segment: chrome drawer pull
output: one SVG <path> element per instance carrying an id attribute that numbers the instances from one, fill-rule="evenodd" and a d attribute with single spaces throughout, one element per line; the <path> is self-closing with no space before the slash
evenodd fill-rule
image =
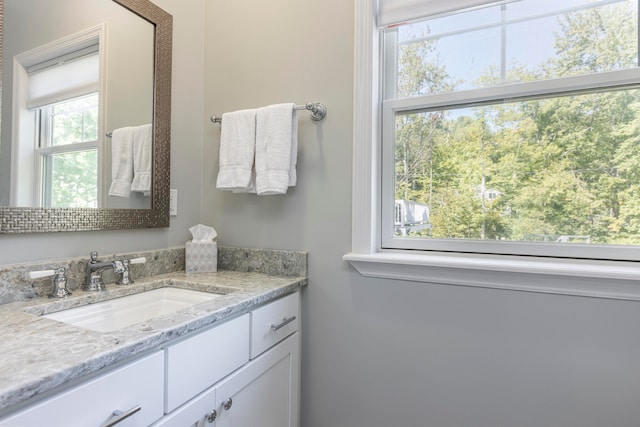
<path id="1" fill-rule="evenodd" d="M 121 422 L 127 418 L 133 415 L 143 408 L 139 405 L 127 411 L 115 410 L 114 409 L 113 414 L 114 418 L 110 421 L 103 425 L 102 427 L 111 427 Z"/>
<path id="2" fill-rule="evenodd" d="M 280 323 L 276 325 L 274 324 L 271 325 L 271 329 L 274 333 L 288 324 L 296 320 L 296 316 L 293 316 L 289 318 L 283 318 L 283 321 Z"/>

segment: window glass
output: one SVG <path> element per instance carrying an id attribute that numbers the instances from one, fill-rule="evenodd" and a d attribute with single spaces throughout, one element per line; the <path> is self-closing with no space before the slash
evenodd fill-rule
<path id="1" fill-rule="evenodd" d="M 39 110 L 40 123 L 39 130 L 40 149 L 37 150 L 42 171 L 41 198 L 43 207 L 66 208 L 93 208 L 98 207 L 98 109 L 99 95 L 95 93 L 44 107 Z"/>
<path id="2" fill-rule="evenodd" d="M 56 104 L 46 111 L 50 114 L 51 132 L 51 138 L 50 142 L 51 146 L 56 146 L 98 140 L 98 93 Z"/>
<path id="3" fill-rule="evenodd" d="M 491 253 L 545 254 L 529 244 L 639 245 L 640 239 L 640 72 L 638 68 L 638 1 L 621 0 L 523 0 L 381 30 L 385 36 L 382 142 L 382 247 L 395 248 L 455 250 L 450 242 L 459 242 L 460 251 L 465 251 L 465 242 L 478 241 Z M 517 242 L 501 253 L 495 242 Z M 417 246 L 408 240 L 426 242 Z"/>
<path id="4" fill-rule="evenodd" d="M 81 151 L 76 151 L 47 155 L 45 159 L 46 170 L 45 177 L 49 191 L 46 196 L 49 200 L 46 206 L 57 208 L 97 208 L 97 149 L 90 149 Z"/>
<path id="5" fill-rule="evenodd" d="M 525 0 L 409 24 L 387 30 L 397 34 L 397 68 L 396 82 L 398 97 L 419 96 L 478 88 L 523 81 L 539 80 L 625 69 L 636 67 L 638 62 L 638 44 L 637 27 L 638 5 L 636 1 L 538 0 Z M 387 97 L 396 97 L 388 92 Z"/>
<path id="6" fill-rule="evenodd" d="M 429 238 L 506 240 L 515 241 L 569 241 L 614 244 L 640 244 L 640 148 L 637 142 L 640 129 L 640 90 L 633 89 L 438 111 L 397 114 L 396 119 L 395 162 L 395 200 L 396 208 L 395 235 Z"/>

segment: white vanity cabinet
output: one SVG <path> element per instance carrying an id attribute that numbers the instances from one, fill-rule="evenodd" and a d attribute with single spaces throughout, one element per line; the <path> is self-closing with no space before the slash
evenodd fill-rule
<path id="1" fill-rule="evenodd" d="M 117 421 L 117 427 L 146 427 L 163 416 L 164 378 L 164 356 L 162 350 L 152 354 L 69 389 L 0 421 L 2 427 L 76 427 L 103 426 Z"/>
<path id="2" fill-rule="evenodd" d="M 296 333 L 248 364 L 239 371 L 223 381 L 216 388 L 218 414 L 215 427 L 297 427 L 299 423 L 298 409 L 299 383 L 299 334 Z"/>
<path id="3" fill-rule="evenodd" d="M 290 337 L 219 383 L 211 387 L 156 423 L 154 427 L 297 427 L 299 423 L 299 334 L 296 332 Z"/>
<path id="4" fill-rule="evenodd" d="M 300 345 L 298 327 L 300 294 L 296 292 L 257 309 L 246 315 L 251 327 L 245 333 L 234 335 L 232 347 L 236 348 L 239 337 L 250 347 L 251 360 L 247 363 L 248 355 L 241 367 L 233 372 L 229 369 L 229 375 L 217 383 L 210 383 L 210 387 L 167 415 L 152 426 L 162 427 L 299 427 L 299 369 Z M 181 376 L 198 375 L 200 363 L 214 363 L 211 357 L 200 358 L 204 354 L 213 354 L 218 346 L 206 350 L 194 349 L 184 354 L 180 364 Z M 170 373 L 172 369 L 171 356 L 169 356 L 167 368 Z M 199 382 L 191 391 L 201 388 L 203 383 Z M 244 328 L 245 317 L 231 321 L 241 320 Z M 187 393 L 180 392 L 181 401 Z M 220 342 L 221 347 L 225 349 L 225 342 Z M 192 353 L 192 361 L 187 360 Z M 168 386 L 169 394 L 173 387 Z"/>
<path id="5" fill-rule="evenodd" d="M 299 427 L 299 372 L 300 340 L 299 336 L 300 292 L 295 292 L 183 339 L 168 344 L 153 353 L 63 391 L 0 420 L 0 427 L 94 427 L 107 426 L 126 427 L 257 427 Z"/>

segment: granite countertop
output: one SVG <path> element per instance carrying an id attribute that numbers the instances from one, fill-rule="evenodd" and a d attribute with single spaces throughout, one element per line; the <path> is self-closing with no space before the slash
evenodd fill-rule
<path id="1" fill-rule="evenodd" d="M 98 294 L 75 290 L 72 296 L 62 300 L 43 298 L 0 305 L 0 328 L 2 332 L 0 343 L 0 415 L 10 411 L 12 407 L 34 396 L 48 392 L 65 383 L 96 372 L 103 368 L 131 358 L 201 328 L 209 326 L 298 289 L 307 284 L 307 278 L 268 275 L 262 273 L 221 270 L 216 273 L 188 274 L 182 271 L 138 279 L 134 284 L 125 286 L 107 285 L 107 290 Z M 38 315 L 102 300 L 165 286 L 170 286 L 225 294 L 213 300 L 141 323 L 112 332 L 98 332 L 51 320 Z"/>

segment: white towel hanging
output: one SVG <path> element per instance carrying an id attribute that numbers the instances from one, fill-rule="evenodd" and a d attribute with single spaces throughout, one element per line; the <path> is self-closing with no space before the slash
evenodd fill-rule
<path id="1" fill-rule="evenodd" d="M 256 122 L 255 186 L 257 195 L 285 194 L 288 187 L 296 185 L 297 146 L 298 142 L 297 131 L 297 114 L 294 103 L 283 103 L 257 109 Z"/>
<path id="2" fill-rule="evenodd" d="M 111 158 L 112 180 L 108 194 L 111 196 L 122 197 L 129 197 L 131 190 L 131 184 L 133 177 L 133 127 L 125 127 L 123 128 L 115 129 L 112 134 L 111 147 Z"/>
<path id="3" fill-rule="evenodd" d="M 131 185 L 131 191 L 136 191 L 141 192 L 147 196 L 151 194 L 151 189 L 152 143 L 152 128 L 151 124 L 146 124 L 133 128 L 133 179 Z"/>
<path id="4" fill-rule="evenodd" d="M 250 192 L 255 153 L 256 121 L 256 109 L 247 109 L 223 114 L 219 154 L 219 172 L 217 177 L 216 188 L 238 192 Z"/>

